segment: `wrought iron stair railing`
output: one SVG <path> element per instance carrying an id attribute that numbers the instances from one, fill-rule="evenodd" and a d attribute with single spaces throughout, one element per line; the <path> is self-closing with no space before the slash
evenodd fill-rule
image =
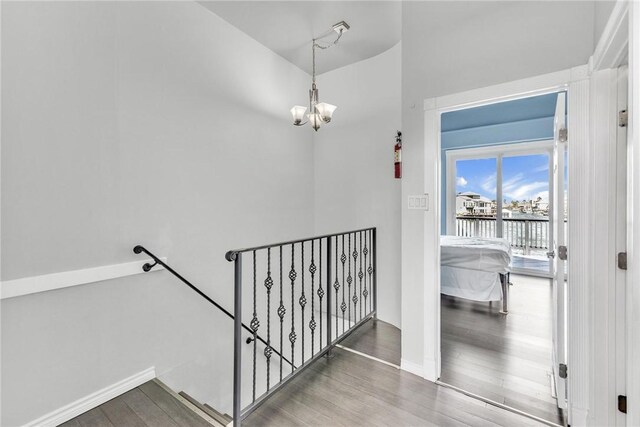
<path id="1" fill-rule="evenodd" d="M 147 255 L 155 262 L 142 265 L 146 273 L 158 264 L 234 321 L 233 421 L 235 427 L 240 426 L 243 420 L 270 396 L 320 358 L 331 355 L 331 350 L 357 328 L 375 316 L 377 311 L 377 236 L 376 227 L 228 251 L 224 257 L 234 264 L 234 309 L 232 313 L 210 297 L 149 250 L 138 244 L 133 249 L 134 253 Z M 243 321 L 243 294 L 249 294 L 248 326 Z M 250 388 L 243 387 L 243 373 L 248 368 L 251 372 Z M 242 342 L 251 344 L 249 358 L 244 365 Z M 265 345 L 258 365 L 258 341 Z M 266 324 L 266 338 L 258 333 L 262 323 Z M 243 264 L 244 255 L 250 255 L 250 262 Z M 252 280 L 243 283 L 243 275 L 248 275 Z M 243 331 L 250 337 L 243 341 Z M 275 328 L 270 324 L 273 317 L 276 323 Z M 263 380 L 258 384 L 258 376 L 264 376 Z"/>
<path id="2" fill-rule="evenodd" d="M 331 349 L 360 326 L 375 316 L 377 308 L 377 285 L 376 260 L 377 256 L 376 227 L 228 251 L 225 258 L 234 264 L 234 333 L 233 412 L 234 426 L 239 426 L 246 417 L 270 396 L 320 358 L 330 354 Z M 246 311 L 252 335 L 252 349 L 243 357 L 242 339 L 244 300 L 248 295 L 250 301 Z M 266 329 L 266 343 L 258 365 L 257 332 Z M 290 372 L 285 372 L 282 361 L 287 353 L 291 359 Z M 245 389 L 244 376 L 246 368 L 251 371 L 250 389 Z M 248 276 L 250 280 L 243 282 L 243 276 Z M 250 258 L 245 266 L 245 257 Z M 272 369 L 276 371 L 276 375 L 271 374 Z"/>

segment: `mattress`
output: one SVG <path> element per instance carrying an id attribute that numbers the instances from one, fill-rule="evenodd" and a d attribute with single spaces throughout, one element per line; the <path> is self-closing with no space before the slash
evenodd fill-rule
<path id="1" fill-rule="evenodd" d="M 469 237 L 450 236 L 441 236 L 441 266 L 485 272 L 506 274 L 511 271 L 511 247 L 507 239 L 499 238 Z"/>
<path id="2" fill-rule="evenodd" d="M 453 267 L 441 266 L 441 293 L 443 294 L 475 301 L 500 301 L 503 295 L 502 286 L 499 274 L 492 272 L 477 271 Z"/>

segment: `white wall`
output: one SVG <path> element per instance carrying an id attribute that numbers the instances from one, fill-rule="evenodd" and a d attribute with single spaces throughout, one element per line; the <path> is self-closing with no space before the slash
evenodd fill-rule
<path id="1" fill-rule="evenodd" d="M 418 211 L 408 211 L 403 204 L 409 194 L 431 193 L 432 203 L 437 203 L 438 186 L 437 169 L 438 150 L 425 150 L 423 100 L 429 98 L 449 94 L 569 68 L 586 63 L 594 48 L 594 4 L 590 2 L 407 2 L 403 3 L 402 96 L 402 125 L 404 134 L 403 155 L 405 174 L 402 181 L 402 290 L 403 360 L 421 370 L 431 355 L 425 354 L 423 321 L 425 314 L 424 289 L 439 285 L 425 282 L 424 261 L 425 254 L 424 241 L 427 224 L 433 224 L 433 217 L 439 209 L 438 204 L 425 214 Z M 454 18 L 457 25 L 453 28 L 444 24 Z"/>
<path id="2" fill-rule="evenodd" d="M 379 318 L 400 327 L 400 199 L 401 181 L 394 178 L 393 155 L 396 131 L 400 129 L 400 74 L 401 46 L 399 44 L 377 56 L 321 75 L 317 81 L 321 100 L 337 105 L 334 120 L 314 134 L 315 164 L 315 221 L 317 234 L 374 226 L 378 227 L 378 314 Z"/>
<path id="3" fill-rule="evenodd" d="M 610 17 L 616 2 L 615 0 L 604 0 L 600 1 L 595 1 L 594 4 L 595 9 L 594 13 L 595 15 L 594 24 L 594 47 L 599 40 Z"/>
<path id="4" fill-rule="evenodd" d="M 222 258 L 229 248 L 309 235 L 314 231 L 313 160 L 312 135 L 290 125 L 288 110 L 307 89 L 309 76 L 197 4 L 190 2 L 118 2 L 4 3 L 2 9 L 2 280 L 117 263 L 140 258 L 130 250 L 138 242 L 164 257 L 222 304 L 232 308 L 232 266 Z M 231 322 L 204 303 L 198 296 L 164 272 L 2 300 L 2 426 L 19 425 L 151 366 L 171 385 L 229 411 L 231 382 Z"/>

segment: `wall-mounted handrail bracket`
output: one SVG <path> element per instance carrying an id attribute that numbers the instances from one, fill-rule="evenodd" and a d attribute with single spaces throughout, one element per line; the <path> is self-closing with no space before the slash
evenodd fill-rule
<path id="1" fill-rule="evenodd" d="M 143 271 L 148 272 L 156 265 L 159 263 L 155 262 L 153 264 L 147 263 L 145 263 L 142 267 Z"/>
<path id="2" fill-rule="evenodd" d="M 155 259 L 154 260 L 153 264 L 146 262 L 142 267 L 143 271 L 147 272 L 151 271 L 152 268 L 157 265 L 159 260 Z M 147 253 L 147 254 L 153 258 L 154 258 L 144 247 L 140 245 L 136 245 L 133 249 L 134 254 L 139 254 L 143 252 Z"/>

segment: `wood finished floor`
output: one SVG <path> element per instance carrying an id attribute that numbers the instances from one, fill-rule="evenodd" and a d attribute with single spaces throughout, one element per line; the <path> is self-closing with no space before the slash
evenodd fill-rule
<path id="1" fill-rule="evenodd" d="M 345 339 L 341 344 L 346 347 L 399 366 L 401 362 L 401 334 L 399 329 L 392 325 L 382 321 L 375 320 L 367 322 Z"/>
<path id="2" fill-rule="evenodd" d="M 445 296 L 441 298 L 442 350 L 442 368 L 441 381 L 561 425 L 562 420 L 551 392 L 552 346 L 552 297 L 550 280 L 546 279 L 512 275 L 513 285 L 510 290 L 509 315 L 499 315 L 500 303 L 483 303 Z"/>
<path id="3" fill-rule="evenodd" d="M 332 359 L 321 359 L 285 386 L 243 421 L 248 426 L 464 426 L 518 426 L 541 425 L 535 421 L 485 403 L 377 361 L 337 348 Z M 499 304 L 478 303 L 447 297 L 442 298 L 442 381 L 554 422 L 561 423 L 551 394 L 548 375 L 551 364 L 551 291 L 547 280 L 512 275 L 510 315 L 504 317 L 498 314 Z M 155 426 L 204 427 L 210 425 L 154 382 L 149 382 L 67 422 L 63 426 L 84 427 Z M 395 364 L 400 364 L 400 330 L 384 322 L 370 321 L 343 342 L 344 346 Z"/>
<path id="4" fill-rule="evenodd" d="M 521 426 L 541 425 L 532 420 L 487 404 L 377 361 L 340 349 L 336 349 L 334 358 L 328 360 L 323 358 L 303 372 L 246 418 L 243 424 L 249 426 L 450 426 Z"/>
<path id="5" fill-rule="evenodd" d="M 211 425 L 172 396 L 152 380 L 142 385 L 99 406 L 61 425 L 65 427 L 211 427 Z"/>

